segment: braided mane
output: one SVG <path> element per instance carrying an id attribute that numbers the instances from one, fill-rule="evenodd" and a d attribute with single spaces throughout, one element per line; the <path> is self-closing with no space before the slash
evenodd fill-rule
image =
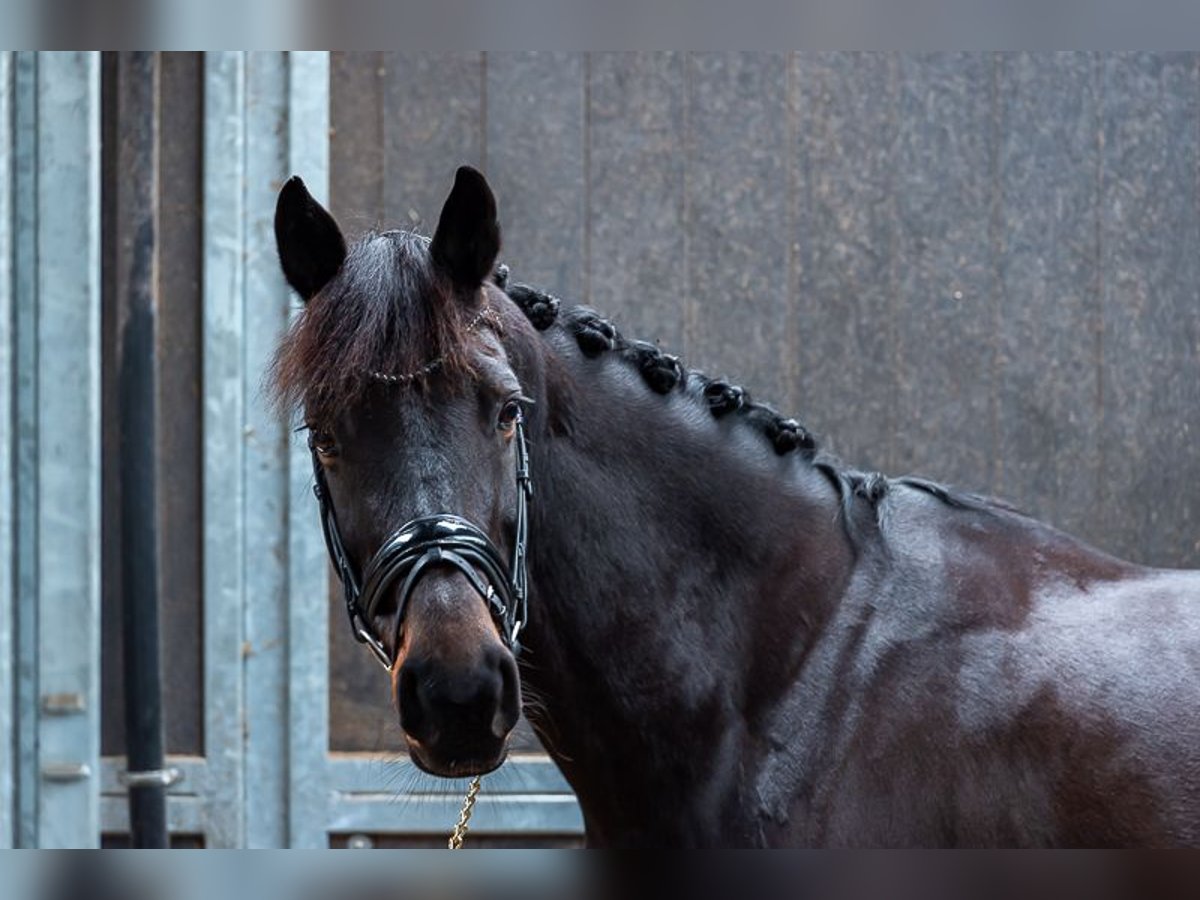
<path id="1" fill-rule="evenodd" d="M 878 472 L 863 472 L 844 466 L 838 459 L 820 448 L 816 436 L 796 419 L 782 415 L 770 405 L 752 400 L 747 390 L 724 379 L 713 379 L 698 370 L 687 370 L 678 357 L 665 352 L 652 343 L 624 338 L 613 324 L 590 308 L 579 306 L 563 312 L 560 301 L 552 295 L 523 284 L 507 285 L 508 267 L 501 267 L 496 281 L 538 330 L 546 330 L 561 318 L 564 326 L 574 335 L 583 354 L 591 359 L 608 352 L 618 354 L 640 372 L 650 390 L 664 395 L 676 390 L 686 390 L 700 396 L 715 419 L 734 414 L 762 434 L 777 454 L 798 453 L 829 480 L 839 494 L 847 527 L 853 531 L 852 505 L 864 500 L 878 515 L 882 502 L 894 487 L 901 486 L 923 491 L 954 507 L 984 511 L 1012 508 L 994 499 L 967 493 L 918 477 L 890 478 Z"/>

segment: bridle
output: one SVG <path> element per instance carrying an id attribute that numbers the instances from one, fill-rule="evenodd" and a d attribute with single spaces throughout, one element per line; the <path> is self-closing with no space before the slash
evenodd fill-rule
<path id="1" fill-rule="evenodd" d="M 414 518 L 393 531 L 368 562 L 360 579 L 344 548 L 322 464 L 310 439 L 314 476 L 314 493 L 319 503 L 322 527 L 328 552 L 343 589 L 350 625 L 356 641 L 365 644 L 385 669 L 392 670 L 393 661 L 371 622 L 392 587 L 399 583 L 394 647 L 398 645 L 407 604 L 419 580 L 432 568 L 447 565 L 459 570 L 487 605 L 505 644 L 515 654 L 519 650 L 519 635 L 527 621 L 527 565 L 528 505 L 533 490 L 522 414 L 515 422 L 515 445 L 517 494 L 515 538 L 510 562 L 506 563 L 497 547 L 481 529 L 465 519 L 450 513 Z"/>
<path id="2" fill-rule="evenodd" d="M 360 578 L 345 550 L 324 471 L 311 436 L 309 442 L 314 474 L 314 493 L 318 501 L 325 542 L 335 570 L 342 585 L 351 629 L 356 640 L 366 645 L 383 667 L 390 671 L 395 663 L 371 623 L 381 604 L 398 582 L 396 625 L 393 646 L 398 647 L 407 604 L 420 579 L 432 568 L 446 565 L 458 570 L 486 603 L 505 644 L 515 655 L 519 650 L 519 636 L 527 620 L 527 566 L 528 504 L 533 492 L 523 413 L 517 414 L 514 437 L 517 492 L 515 537 L 510 561 L 506 563 L 499 549 L 480 528 L 460 516 L 444 513 L 412 519 L 399 527 L 385 540 L 367 564 Z"/>

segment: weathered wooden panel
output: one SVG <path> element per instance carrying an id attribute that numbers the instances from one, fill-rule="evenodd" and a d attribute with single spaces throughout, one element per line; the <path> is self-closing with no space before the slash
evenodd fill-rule
<path id="1" fill-rule="evenodd" d="M 798 54 L 792 61 L 797 121 L 794 146 L 790 150 L 795 181 L 793 234 L 795 291 L 793 297 L 797 364 L 791 374 L 800 392 L 796 409 L 807 425 L 822 435 L 824 445 L 860 467 L 890 471 L 896 407 L 894 316 L 894 173 L 896 62 L 883 54 Z"/>
<path id="2" fill-rule="evenodd" d="M 450 85 L 470 81 L 467 64 L 394 54 L 383 68 L 416 73 L 390 87 L 389 103 L 430 103 L 434 120 L 397 112 L 392 130 L 443 135 L 412 147 L 403 165 L 426 175 L 394 195 L 386 217 L 404 222 L 406 197 L 429 186 L 430 206 L 440 201 L 455 161 L 444 120 L 453 115 L 459 134 L 483 128 L 482 154 L 499 196 L 514 275 L 609 312 L 630 335 L 662 339 L 694 362 L 735 376 L 761 397 L 802 415 L 848 462 L 897 474 L 911 470 L 1003 496 L 1118 553 L 1159 561 L 1200 562 L 1190 531 L 1200 500 L 1159 476 L 1174 464 L 1185 484 L 1195 412 L 1190 277 L 1199 217 L 1194 202 L 1197 87 L 1194 56 L 1053 54 L 801 55 L 493 54 L 485 57 L 480 111 L 437 99 L 439 76 Z M 336 58 L 335 104 L 380 61 Z M 375 149 L 334 140 L 335 195 L 343 159 L 369 169 Z M 384 182 L 407 178 L 394 153 Z"/>
<path id="3" fill-rule="evenodd" d="M 686 182 L 688 286 L 685 326 L 687 361 L 715 375 L 730 374 L 743 382 L 754 396 L 787 412 L 799 405 L 795 383 L 789 377 L 797 351 L 790 323 L 790 213 L 788 61 L 785 55 L 697 54 L 688 58 L 688 149 Z"/>
<path id="4" fill-rule="evenodd" d="M 156 302 L 156 450 L 157 531 L 165 737 L 167 752 L 201 754 L 203 745 L 203 698 L 201 620 L 200 459 L 200 223 L 196 213 L 200 203 L 201 68 L 198 54 L 173 53 L 160 55 L 158 103 L 158 176 L 152 270 L 140 276 L 151 280 Z M 129 266 L 130 225 L 117 221 L 118 198 L 131 164 L 122 142 L 129 126 L 122 118 L 115 54 L 106 55 L 104 77 L 104 187 L 103 192 L 105 285 L 103 306 L 105 554 L 102 624 L 102 751 L 106 756 L 125 753 L 121 623 L 123 590 L 119 564 L 119 486 L 115 367 L 117 292 L 116 267 Z"/>
<path id="5" fill-rule="evenodd" d="M 994 133 L 992 110 L 993 58 L 983 53 L 900 57 L 896 102 L 897 130 L 894 163 L 894 240 L 890 247 L 896 296 L 892 316 L 897 355 L 892 377 L 896 385 L 893 472 L 913 471 L 975 489 L 989 487 L 995 435 L 993 384 L 995 373 L 996 286 L 991 255 L 992 160 Z"/>
<path id="6" fill-rule="evenodd" d="M 166 746 L 168 753 L 201 754 L 203 746 L 202 536 L 201 449 L 203 445 L 201 394 L 201 219 L 197 214 L 202 202 L 202 56 L 198 53 L 164 53 L 160 60 L 160 145 L 157 349 L 160 418 L 158 425 L 158 484 L 160 607 L 163 646 Z"/>
<path id="7" fill-rule="evenodd" d="M 587 270 L 585 226 L 586 186 L 584 139 L 585 102 L 584 57 L 578 53 L 489 53 L 486 58 L 485 171 L 498 197 L 504 237 L 503 259 L 511 266 L 514 280 L 537 284 L 563 297 L 578 301 L 584 299 L 584 274 Z M 449 170 L 460 161 L 450 157 L 441 163 Z M 449 184 L 448 175 L 443 182 L 443 195 Z"/>
<path id="8" fill-rule="evenodd" d="M 686 111 L 685 56 L 680 53 L 602 53 L 593 55 L 588 62 L 588 197 L 588 269 L 585 290 L 587 302 L 613 318 L 624 333 L 642 340 L 659 341 L 668 352 L 682 353 L 687 292 L 685 175 L 686 169 Z"/>
<path id="9" fill-rule="evenodd" d="M 1148 563 L 1200 565 L 1200 458 L 1195 449 L 1200 420 L 1200 251 L 1200 215 L 1198 210 L 1200 155 L 1197 127 L 1200 117 L 1197 57 L 1191 54 L 1136 54 L 1104 57 L 1101 83 L 1104 100 L 1101 259 L 1103 305 L 1100 464 L 1101 515 L 1091 531 L 1103 546 Z"/>
<path id="10" fill-rule="evenodd" d="M 386 53 L 382 58 L 383 104 L 383 216 L 389 227 L 411 228 L 431 236 L 457 165 L 484 166 L 483 103 L 483 65 L 480 53 Z"/>
<path id="11" fill-rule="evenodd" d="M 385 210 L 383 196 L 384 151 L 383 128 L 383 91 L 385 71 L 381 52 L 343 52 L 330 54 L 330 164 L 335 176 L 331 189 L 330 207 L 344 229 L 356 233 L 387 221 L 391 211 Z M 307 177 L 305 172 L 289 172 L 303 177 Z"/>
<path id="12" fill-rule="evenodd" d="M 999 281 L 998 352 L 993 390 L 996 394 L 996 443 L 993 449 L 995 480 L 990 487 L 1022 508 L 1071 530 L 1087 531 L 1098 513 L 1098 430 L 1101 408 L 1098 350 L 1100 315 L 1098 236 L 1100 151 L 1098 136 L 1100 112 L 1093 58 L 1085 54 L 1023 54 L 999 58 L 996 100 L 997 144 L 994 256 Z"/>

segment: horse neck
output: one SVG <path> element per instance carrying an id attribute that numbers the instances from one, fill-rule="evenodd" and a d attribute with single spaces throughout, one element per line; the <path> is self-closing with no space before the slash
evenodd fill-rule
<path id="1" fill-rule="evenodd" d="M 562 345 L 548 363 L 547 390 L 531 452 L 536 484 L 530 536 L 531 619 L 524 680 L 534 696 L 529 716 L 578 793 L 592 832 L 620 833 L 622 819 L 644 828 L 656 820 L 650 799 L 665 791 L 679 796 L 708 797 L 709 810 L 691 809 L 689 826 L 699 833 L 730 817 L 739 785 L 723 783 L 754 750 L 756 722 L 793 678 L 808 646 L 844 587 L 853 559 L 838 513 L 839 498 L 826 478 L 797 454 L 777 455 L 761 432 L 735 414 L 716 420 L 694 392 L 653 393 L 629 364 L 612 353 L 590 361 Z"/>

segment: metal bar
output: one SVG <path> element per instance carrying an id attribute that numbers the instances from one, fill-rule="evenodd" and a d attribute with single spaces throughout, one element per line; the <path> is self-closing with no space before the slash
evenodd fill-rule
<path id="1" fill-rule="evenodd" d="M 243 673 L 245 569 L 244 555 L 245 379 L 243 351 L 245 288 L 245 55 L 240 52 L 209 52 L 205 54 L 204 98 L 205 122 L 204 148 L 203 379 L 204 437 L 203 488 L 204 506 L 205 754 L 209 762 L 213 816 L 208 832 L 208 846 L 242 847 L 245 835 L 244 744 L 245 682 Z"/>
<path id="2" fill-rule="evenodd" d="M 180 778 L 168 786 L 167 791 L 170 797 L 188 795 L 205 799 L 209 789 L 207 764 L 203 757 L 167 755 L 166 766 L 179 772 Z M 127 787 L 122 778 L 126 768 L 124 757 L 103 757 L 101 763 L 100 792 L 102 796 L 127 796 Z"/>
<path id="3" fill-rule="evenodd" d="M 13 331 L 14 303 L 12 182 L 14 147 L 12 100 L 15 80 L 14 53 L 0 50 L 0 434 L 5 435 L 0 441 L 0 848 L 12 848 L 15 840 L 16 723 L 14 714 L 15 682 L 14 655 L 16 553 L 14 519 L 13 449 L 15 341 Z"/>
<path id="4" fill-rule="evenodd" d="M 15 389 L 14 460 L 15 597 L 33 599 L 37 594 L 37 351 L 35 302 L 37 281 L 36 177 L 37 163 L 37 52 L 16 53 L 14 80 L 13 264 L 14 274 Z M 15 604 L 16 672 L 15 724 L 16 748 L 14 843 L 20 847 L 36 847 L 38 835 L 37 710 L 38 670 L 37 662 L 38 606 L 33 601 Z"/>
<path id="5" fill-rule="evenodd" d="M 168 795 L 166 821 L 169 832 L 173 834 L 207 834 L 210 830 L 210 806 L 204 799 L 191 795 Z M 130 833 L 130 810 L 124 795 L 114 796 L 105 794 L 99 799 L 103 832 L 109 834 Z"/>
<path id="6" fill-rule="evenodd" d="M 242 556 L 247 562 L 244 578 L 245 660 L 246 737 L 245 742 L 246 845 L 255 848 L 282 848 L 287 842 L 288 611 L 287 606 L 287 478 L 286 453 L 289 436 L 260 387 L 275 346 L 287 321 L 288 293 L 279 273 L 273 226 L 274 204 L 287 161 L 287 55 L 282 52 L 249 52 L 246 59 L 245 138 L 244 308 L 241 346 L 244 402 L 243 461 Z"/>
<path id="7" fill-rule="evenodd" d="M 118 53 L 115 72 L 119 142 L 108 151 L 117 154 L 117 171 L 137 175 L 118 179 L 113 186 L 118 241 L 114 298 L 118 325 L 116 354 L 119 451 L 120 540 L 126 748 L 132 847 L 139 848 L 167 848 L 165 783 L 143 774 L 164 771 L 158 584 L 158 549 L 156 519 L 156 281 L 158 182 L 158 54 L 146 52 Z"/>
<path id="8" fill-rule="evenodd" d="M 288 757 L 289 761 L 288 846 L 309 848 L 327 846 L 328 799 L 330 795 L 327 767 L 329 742 L 328 569 L 311 488 L 311 463 L 304 439 L 292 436 L 288 461 L 288 622 L 289 644 L 288 675 Z M 288 160 L 284 177 L 299 173 L 319 198 L 329 198 L 330 60 L 326 52 L 296 52 L 289 54 L 288 115 Z M 299 314 L 301 306 L 293 302 L 292 314 Z"/>
<path id="9" fill-rule="evenodd" d="M 36 307 L 37 449 L 36 577 L 38 690 L 44 694 L 77 692 L 85 698 L 81 714 L 38 718 L 37 758 L 44 763 L 70 763 L 87 773 L 74 781 L 41 783 L 37 803 L 39 847 L 96 847 L 99 839 L 99 799 L 100 563 L 100 114 L 100 62 L 98 52 L 41 53 L 37 62 Z"/>
<path id="10" fill-rule="evenodd" d="M 397 795 L 387 792 L 366 795 L 338 795 L 330 802 L 330 833 L 381 832 L 403 834 L 439 834 L 448 832 L 458 815 L 463 799 L 444 795 Z M 568 795 L 497 795 L 488 793 L 485 779 L 483 791 L 479 796 L 471 822 L 471 834 L 530 833 L 579 835 L 583 829 L 582 815 L 574 798 Z"/>
<path id="11" fill-rule="evenodd" d="M 407 757 L 389 758 L 379 754 L 338 754 L 329 758 L 325 766 L 325 776 L 332 791 L 359 794 L 382 792 L 390 786 L 420 784 L 425 792 L 442 792 L 460 802 L 470 779 L 441 780 L 422 775 Z M 484 793 L 488 795 L 507 794 L 559 794 L 573 796 L 569 785 L 553 762 L 541 754 L 512 756 L 499 770 L 485 777 Z"/>

